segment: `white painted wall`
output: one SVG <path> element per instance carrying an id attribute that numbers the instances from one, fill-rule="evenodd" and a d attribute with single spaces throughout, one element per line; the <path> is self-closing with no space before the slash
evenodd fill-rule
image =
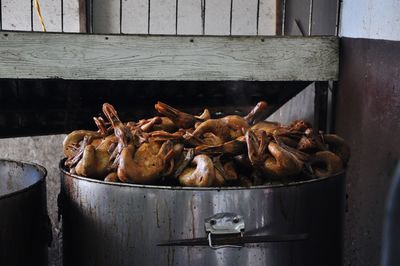
<path id="1" fill-rule="evenodd" d="M 363 38 L 380 39 L 400 41 L 400 0 L 343 0 L 341 10 L 340 36 L 346 37 Z"/>

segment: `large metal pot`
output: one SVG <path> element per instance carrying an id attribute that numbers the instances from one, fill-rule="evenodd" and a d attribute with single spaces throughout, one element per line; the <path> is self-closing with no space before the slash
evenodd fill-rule
<path id="1" fill-rule="evenodd" d="M 45 181 L 46 171 L 43 167 L 33 164 L 1 159 L 0 162 L 0 265 L 47 265 L 47 249 L 49 229 L 46 202 L 46 190 Z"/>
<path id="2" fill-rule="evenodd" d="M 63 229 L 64 265 L 243 265 L 342 265 L 342 229 L 344 209 L 344 175 L 284 185 L 264 186 L 245 188 L 190 188 L 109 183 L 72 175 L 65 170 L 61 161 L 61 209 L 63 221 Z M 221 244 L 229 244 L 229 247 L 217 248 Z"/>

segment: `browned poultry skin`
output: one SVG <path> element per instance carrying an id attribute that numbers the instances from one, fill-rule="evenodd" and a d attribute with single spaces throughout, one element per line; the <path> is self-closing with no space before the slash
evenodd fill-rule
<path id="1" fill-rule="evenodd" d="M 289 129 L 286 127 L 279 127 L 273 131 L 272 136 L 275 138 L 273 139 L 277 139 L 286 145 L 291 147 L 293 148 L 297 148 L 298 144 L 299 141 L 304 134 L 305 133 L 299 132 L 301 131 L 296 131 Z"/>
<path id="2" fill-rule="evenodd" d="M 236 115 L 232 115 L 217 119 L 210 119 L 205 121 L 198 126 L 193 133 L 193 136 L 197 137 L 201 137 L 206 133 L 210 132 L 217 136 L 225 142 L 231 140 L 235 139 L 243 135 L 243 131 L 249 127 L 248 124 L 244 118 Z"/>
<path id="3" fill-rule="evenodd" d="M 322 144 L 321 138 L 319 135 L 315 134 L 314 130 L 312 128 L 308 128 L 304 133 L 304 134 L 299 141 L 297 145 L 297 149 L 301 151 L 310 152 L 312 152 L 318 150 L 325 150 L 327 149 L 323 143 Z"/>
<path id="4" fill-rule="evenodd" d="M 208 133 L 204 133 L 203 136 L 202 143 L 203 141 L 204 145 L 209 145 L 211 146 L 220 145 L 224 143 L 222 139 L 214 134 L 210 132 L 206 132 Z"/>
<path id="5" fill-rule="evenodd" d="M 243 169 L 247 170 L 251 168 L 252 166 L 252 165 L 247 155 L 248 154 L 242 154 L 235 156 L 233 159 L 236 165 L 237 165 L 239 169 Z"/>
<path id="6" fill-rule="evenodd" d="M 109 151 L 111 145 L 119 142 L 118 138 L 114 135 L 110 135 L 108 136 L 100 141 L 100 142 L 95 145 L 96 147 L 96 149 L 100 150 Z M 92 142 L 92 145 L 94 145 L 94 142 Z"/>
<path id="7" fill-rule="evenodd" d="M 168 141 L 162 144 L 156 142 L 144 143 L 135 151 L 134 145 L 129 145 L 122 150 L 119 162 L 118 172 L 118 176 L 121 181 L 142 184 L 150 184 L 156 182 L 161 176 L 167 164 L 167 161 L 173 157 L 173 147 L 172 142 Z"/>
<path id="8" fill-rule="evenodd" d="M 95 123 L 99 130 L 98 132 L 104 137 L 108 135 L 110 130 L 107 128 L 107 124 L 102 117 L 93 117 L 93 119 Z"/>
<path id="9" fill-rule="evenodd" d="M 198 155 L 193 158 L 192 164 L 196 167 L 190 167 L 186 168 L 178 178 L 181 184 L 185 186 L 206 187 L 210 186 L 214 183 L 215 179 L 215 171 L 214 166 L 212 160 L 208 156 L 204 155 Z"/>
<path id="10" fill-rule="evenodd" d="M 175 161 L 173 177 L 176 178 L 178 178 L 184 170 L 192 161 L 194 157 L 194 149 L 187 149 L 186 151 L 185 149 L 179 157 L 175 157 Z"/>
<path id="11" fill-rule="evenodd" d="M 116 172 L 112 172 L 110 173 L 105 177 L 104 181 L 109 182 L 115 182 L 119 183 L 122 181 L 120 181 Z"/>
<path id="12" fill-rule="evenodd" d="M 169 132 L 171 133 L 177 130 L 178 129 L 177 127 L 171 119 L 167 117 L 160 117 L 161 119 L 160 123 L 154 125 L 153 130 L 156 131 L 160 130 L 163 131 Z"/>
<path id="13" fill-rule="evenodd" d="M 229 115 L 219 119 L 228 127 L 232 129 L 239 130 L 245 129 L 249 128 L 249 124 L 247 122 L 243 117 L 236 115 Z M 242 133 L 241 135 L 243 135 Z"/>
<path id="14" fill-rule="evenodd" d="M 228 161 L 223 165 L 225 173 L 224 177 L 226 181 L 231 181 L 238 180 L 239 177 L 236 171 L 235 165 L 232 161 Z"/>
<path id="15" fill-rule="evenodd" d="M 133 140 L 133 137 L 129 128 L 122 123 L 119 118 L 117 112 L 111 104 L 105 103 L 103 105 L 103 112 L 111 123 L 113 128 L 114 128 L 114 132 L 115 136 L 119 139 L 122 146 L 124 147 L 128 146 L 128 143 Z"/>
<path id="16" fill-rule="evenodd" d="M 136 126 L 140 128 L 143 132 L 148 132 L 152 131 L 155 125 L 161 123 L 161 118 L 157 116 L 155 117 L 153 117 L 153 118 L 140 121 L 139 122 Z"/>
<path id="17" fill-rule="evenodd" d="M 275 142 L 269 142 L 268 147 L 269 153 L 273 156 L 269 156 L 265 161 L 263 171 L 267 174 L 273 177 L 287 177 L 294 176 L 298 174 L 302 171 L 303 166 L 303 162 L 297 158 L 294 154 L 283 148 Z"/>
<path id="18" fill-rule="evenodd" d="M 201 115 L 197 116 L 195 116 L 196 119 L 200 121 L 204 121 L 210 119 L 211 119 L 211 114 L 209 110 L 208 109 L 204 109 L 203 113 Z"/>
<path id="19" fill-rule="evenodd" d="M 186 129 L 194 127 L 195 124 L 197 120 L 194 116 L 178 110 L 166 104 L 161 102 L 157 102 L 157 104 L 155 104 L 155 109 L 161 114 L 167 117 L 172 120 L 177 127 Z"/>
<path id="20" fill-rule="evenodd" d="M 148 140 L 151 141 L 159 141 L 176 140 L 183 140 L 184 132 L 178 131 L 174 133 L 170 133 L 165 131 L 154 131 L 148 134 Z"/>
<path id="21" fill-rule="evenodd" d="M 314 170 L 314 174 L 318 177 L 327 177 L 335 175 L 343 171 L 343 164 L 341 158 L 336 155 L 332 152 L 328 151 L 321 151 L 316 153 L 315 153 L 311 160 L 311 166 Z"/>
<path id="22" fill-rule="evenodd" d="M 281 177 L 286 177 L 293 176 L 298 174 L 302 171 L 303 165 L 303 161 L 299 159 L 300 158 L 288 149 L 291 149 L 283 144 L 280 145 L 275 142 L 270 140 L 265 134 L 262 136 L 261 140 L 258 140 L 254 133 L 250 129 L 246 134 L 246 139 L 248 147 L 248 156 L 253 165 L 254 166 L 261 169 L 264 173 L 273 178 Z M 269 149 L 267 154 L 266 149 Z"/>
<path id="23" fill-rule="evenodd" d="M 242 154 L 246 151 L 246 142 L 244 138 L 240 137 L 234 140 L 230 141 L 229 141 L 219 145 L 200 145 L 195 148 L 196 154 L 206 154 L 210 155 L 215 154 L 223 154 L 231 156 L 234 156 Z"/>
<path id="24" fill-rule="evenodd" d="M 264 160 L 265 162 L 267 146 L 270 139 L 268 138 L 267 137 L 265 132 L 261 131 L 259 136 L 256 136 L 255 132 L 251 129 L 246 132 L 245 138 L 247 146 L 247 156 L 249 160 L 252 165 L 257 167 L 263 164 Z"/>
<path id="25" fill-rule="evenodd" d="M 287 127 L 289 130 L 294 131 L 303 132 L 309 128 L 311 128 L 311 124 L 308 122 L 304 120 L 295 120 Z"/>
<path id="26" fill-rule="evenodd" d="M 225 123 L 224 123 L 219 119 L 209 119 L 198 126 L 193 133 L 194 138 L 195 137 L 201 137 L 206 133 L 212 133 L 217 136 L 224 141 L 226 141 L 230 140 L 230 129 L 226 127 Z"/>
<path id="27" fill-rule="evenodd" d="M 103 179 L 108 174 L 109 170 L 109 164 L 110 166 L 109 160 L 110 156 L 107 151 L 102 149 L 98 149 L 93 145 L 89 145 L 85 147 L 82 158 L 78 163 L 75 168 L 75 172 L 79 175 L 99 179 Z"/>
<path id="28" fill-rule="evenodd" d="M 329 150 L 336 154 L 336 155 L 340 157 L 344 165 L 347 165 L 348 162 L 350 157 L 350 150 L 349 146 L 345 143 L 344 139 L 334 134 L 323 134 L 323 139 L 328 146 L 329 146 Z"/>
<path id="29" fill-rule="evenodd" d="M 98 134 L 94 138 L 93 135 L 89 134 L 90 135 L 85 135 L 82 141 L 78 144 L 70 144 L 70 147 L 72 156 L 68 157 L 65 163 L 66 166 L 73 167 L 80 161 L 83 156 L 85 148 L 89 145 L 96 147 L 102 142 L 103 142 L 103 138 L 102 140 Z"/>
<path id="30" fill-rule="evenodd" d="M 93 139 L 97 138 L 101 138 L 101 134 L 95 131 L 83 130 L 76 130 L 71 132 L 71 133 L 67 135 L 63 142 L 63 151 L 65 156 L 69 158 L 74 156 L 75 155 L 75 151 L 72 147 L 78 144 L 83 140 L 85 136 L 90 137 Z"/>
<path id="31" fill-rule="evenodd" d="M 214 184 L 213 182 L 212 186 L 219 187 L 225 186 L 226 182 L 226 181 L 222 173 L 216 168 L 215 169 L 215 175 Z"/>
<path id="32" fill-rule="evenodd" d="M 164 115 L 123 124 L 113 106 L 107 103 L 103 104 L 103 111 L 107 119 L 103 120 L 101 117 L 93 118 L 100 131 L 75 131 L 68 135 L 63 143 L 64 153 L 68 157 L 65 163 L 72 173 L 113 182 L 126 182 L 144 184 L 152 184 L 164 180 L 168 184 L 174 184 L 179 181 L 182 185 L 193 186 L 219 186 L 244 184 L 261 185 L 268 179 L 277 179 L 298 176 L 301 172 L 301 177 L 321 177 L 334 174 L 342 170 L 350 155 L 349 148 L 340 137 L 332 134 L 315 133 L 305 120 L 297 120 L 287 126 L 274 122 L 262 121 L 268 112 L 268 105 L 264 102 L 259 102 L 247 116 L 230 115 L 217 119 L 211 119 L 210 113 L 206 108 L 200 116 L 187 114 L 158 101 L 155 108 Z"/>
<path id="33" fill-rule="evenodd" d="M 280 126 L 282 125 L 276 122 L 262 121 L 255 124 L 251 127 L 252 130 L 257 131 L 263 131 L 267 133 L 272 134 L 276 128 L 282 127 Z"/>
<path id="34" fill-rule="evenodd" d="M 267 102 L 263 101 L 261 101 L 249 112 L 250 113 L 243 118 L 247 121 L 247 122 L 249 125 L 253 125 L 258 122 L 263 120 L 266 119 L 267 115 L 268 106 Z"/>

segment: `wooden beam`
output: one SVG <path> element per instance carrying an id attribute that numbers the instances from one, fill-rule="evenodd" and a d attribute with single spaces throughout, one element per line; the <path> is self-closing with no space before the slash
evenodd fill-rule
<path id="1" fill-rule="evenodd" d="M 182 36 L 104 35 L 69 34 L 45 33 L 0 32 L 0 78 L 44 79 L 53 78 L 84 80 L 95 80 L 99 79 L 116 80 L 232 80 L 285 81 L 315 81 L 338 80 L 338 37 L 238 37 Z"/>

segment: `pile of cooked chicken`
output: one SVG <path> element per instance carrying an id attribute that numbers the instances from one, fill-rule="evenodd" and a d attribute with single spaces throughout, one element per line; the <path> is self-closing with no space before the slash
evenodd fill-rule
<path id="1" fill-rule="evenodd" d="M 348 146 L 340 136 L 315 131 L 308 122 L 301 120 L 295 121 L 287 126 L 274 122 L 264 121 L 267 108 L 267 102 L 260 102 L 245 117 L 230 115 L 220 118 L 212 118 L 207 108 L 199 117 L 178 110 L 159 101 L 154 107 L 160 116 L 133 122 L 123 123 L 112 105 L 105 103 L 102 108 L 106 119 L 94 116 L 94 121 L 98 127 L 98 131 L 78 130 L 69 133 L 63 143 L 64 154 L 67 158 L 65 163 L 70 173 L 110 182 L 122 182 L 140 184 L 176 185 L 200 187 L 219 186 L 245 186 L 260 185 L 272 182 L 288 182 L 335 175 L 342 172 L 349 159 L 350 154 Z"/>

